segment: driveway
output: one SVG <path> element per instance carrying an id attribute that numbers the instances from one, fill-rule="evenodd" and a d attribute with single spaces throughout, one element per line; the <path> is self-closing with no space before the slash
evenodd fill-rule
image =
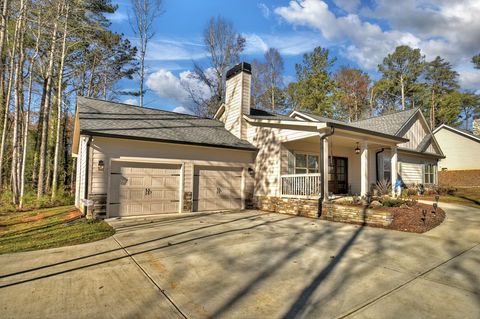
<path id="1" fill-rule="evenodd" d="M 469 207 L 466 215 L 462 207 L 448 205 L 447 212 L 456 222 L 441 224 L 446 230 L 437 229 L 421 235 L 253 211 L 204 214 L 189 216 L 149 219 L 131 219 L 110 221 L 117 231 L 114 237 L 95 243 L 49 250 L 0 256 L 0 301 L 2 318 L 90 318 L 94 317 L 115 318 L 223 317 L 228 318 L 331 318 L 340 317 L 363 318 L 477 318 L 480 311 L 480 241 L 477 236 L 480 211 Z M 459 232 L 457 236 L 448 232 Z"/>

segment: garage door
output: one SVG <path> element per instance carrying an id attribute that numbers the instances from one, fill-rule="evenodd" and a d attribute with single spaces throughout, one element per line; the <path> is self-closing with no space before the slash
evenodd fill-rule
<path id="1" fill-rule="evenodd" d="M 195 169 L 194 180 L 195 187 L 194 198 L 194 211 L 200 211 L 241 209 L 242 205 L 241 191 L 242 175 L 242 169 L 222 168 L 198 167 Z"/>
<path id="2" fill-rule="evenodd" d="M 180 165 L 166 165 L 134 163 L 116 163 L 112 165 L 111 176 L 110 207 L 109 216 L 126 216 L 170 213 L 174 213 L 179 211 L 180 193 Z"/>

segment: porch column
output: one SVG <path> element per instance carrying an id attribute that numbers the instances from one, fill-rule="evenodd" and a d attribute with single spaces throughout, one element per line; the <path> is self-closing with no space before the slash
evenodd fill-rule
<path id="1" fill-rule="evenodd" d="M 366 195 L 369 191 L 368 170 L 368 143 L 364 140 L 361 144 L 361 154 L 360 152 L 361 160 L 361 164 L 360 162 L 361 170 L 361 191 L 360 195 L 362 196 L 366 196 Z"/>
<path id="2" fill-rule="evenodd" d="M 396 145 L 391 148 L 391 176 L 392 192 L 392 196 L 395 196 L 395 185 L 397 178 L 397 164 L 398 160 L 397 149 Z"/>
<path id="3" fill-rule="evenodd" d="M 329 192 L 328 183 L 329 162 L 329 147 L 328 138 L 323 139 L 323 150 L 324 158 L 323 156 L 324 164 L 324 171 L 319 173 L 323 174 L 320 176 L 322 177 L 324 181 L 324 190 L 322 190 L 324 193 L 324 201 L 327 201 Z"/>

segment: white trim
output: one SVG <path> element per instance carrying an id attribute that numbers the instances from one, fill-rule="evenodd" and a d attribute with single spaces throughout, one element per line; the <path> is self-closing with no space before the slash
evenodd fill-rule
<path id="1" fill-rule="evenodd" d="M 457 133 L 468 138 L 474 139 L 479 142 L 480 142 L 480 137 L 478 137 L 472 134 L 472 135 L 466 133 L 453 127 L 449 126 L 445 124 L 442 124 L 433 131 L 433 134 L 436 134 L 439 130 L 443 128 L 450 129 L 456 133 Z"/>
<path id="2" fill-rule="evenodd" d="M 319 120 L 308 115 L 304 113 L 297 111 L 293 111 L 289 116 L 293 118 L 295 118 L 296 115 L 302 117 L 306 118 L 307 119 L 314 122 L 319 122 Z"/>
<path id="3" fill-rule="evenodd" d="M 222 113 L 225 111 L 225 103 L 222 103 L 220 107 L 217 110 L 213 117 L 215 119 L 219 119 L 219 116 L 220 118 L 222 114 L 218 114 L 220 113 L 218 112 L 222 111 Z"/>

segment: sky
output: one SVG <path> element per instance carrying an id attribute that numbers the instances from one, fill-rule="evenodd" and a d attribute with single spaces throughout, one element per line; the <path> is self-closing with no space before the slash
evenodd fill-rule
<path id="1" fill-rule="evenodd" d="M 285 84 L 295 79 L 294 65 L 301 62 L 303 54 L 311 51 L 318 46 L 328 48 L 333 56 L 337 57 L 336 67 L 344 65 L 361 68 L 374 78 L 378 78 L 377 66 L 387 54 L 393 52 L 396 46 L 405 44 L 415 48 L 420 48 L 427 60 L 432 60 L 438 55 L 448 60 L 460 74 L 461 89 L 480 92 L 480 70 L 474 69 L 471 60 L 473 55 L 480 53 L 480 0 L 329 0 L 299 0 L 295 1 L 279 0 L 164 0 L 164 12 L 154 23 L 155 34 L 148 47 L 146 62 L 147 73 L 146 80 L 147 92 L 144 99 L 144 105 L 179 112 L 187 112 L 191 102 L 184 88 L 184 83 L 208 95 L 206 88 L 189 76 L 195 60 L 208 69 L 208 59 L 202 43 L 202 34 L 210 18 L 220 16 L 232 22 L 236 30 L 246 38 L 246 47 L 241 56 L 242 61 L 250 62 L 255 58 L 260 59 L 269 47 L 277 48 L 283 56 L 285 68 L 284 80 Z M 126 36 L 135 44 L 138 40 L 132 31 L 129 22 L 130 0 L 113 0 L 118 6 L 116 13 L 107 16 L 112 21 L 111 29 Z M 118 86 L 124 90 L 138 90 L 138 79 L 121 81 Z M 123 96 L 118 100 L 131 104 L 137 104 L 139 99 Z"/>

